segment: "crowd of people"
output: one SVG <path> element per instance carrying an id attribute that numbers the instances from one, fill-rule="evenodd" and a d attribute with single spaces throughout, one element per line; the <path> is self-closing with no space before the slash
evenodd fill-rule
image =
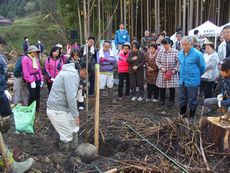
<path id="1" fill-rule="evenodd" d="M 222 42 L 216 48 L 214 43 L 207 40 L 207 38 L 200 38 L 198 29 L 194 31 L 194 36 L 183 36 L 182 28 L 177 28 L 175 40 L 171 40 L 164 31 L 158 34 L 145 31 L 145 32 L 140 44 L 136 38 L 131 40 L 128 32 L 125 28 L 124 24 L 120 23 L 119 28 L 115 33 L 115 44 L 118 54 L 112 49 L 112 42 L 106 39 L 98 50 L 96 47 L 94 37 L 89 37 L 84 45 L 80 46 L 76 43 L 72 45 L 68 44 L 65 51 L 61 44 L 56 44 L 50 51 L 49 55 L 45 60 L 44 65 L 41 65 L 41 58 L 44 51 L 44 46 L 39 40 L 36 45 L 30 45 L 28 37 L 25 37 L 23 45 L 24 55 L 18 59 L 15 66 L 14 75 L 13 103 L 18 104 L 29 105 L 36 100 L 36 111 L 39 112 L 40 108 L 40 91 L 46 82 L 48 91 L 47 114 L 52 124 L 60 137 L 60 150 L 66 151 L 78 147 L 79 111 L 84 109 L 85 92 L 87 82 L 89 83 L 89 96 L 94 97 L 95 69 L 95 64 L 100 64 L 100 83 L 101 97 L 108 96 L 114 104 L 127 98 L 131 101 L 142 101 L 158 103 L 159 106 L 170 107 L 174 107 L 176 96 L 178 90 L 179 106 L 179 115 L 183 117 L 188 117 L 190 121 L 194 121 L 196 117 L 197 102 L 198 94 L 205 98 L 204 105 L 208 107 L 208 113 L 215 109 L 222 108 L 226 110 L 224 115 L 220 118 L 228 121 L 230 109 L 230 58 L 230 26 L 224 26 L 222 34 Z M 10 117 L 12 114 L 9 102 L 11 95 L 8 91 L 6 86 L 7 76 L 7 60 L 1 50 L 0 67 L 0 113 L 2 117 Z M 118 73 L 118 96 L 115 95 L 114 78 L 116 70 Z M 86 68 L 87 64 L 89 77 L 86 82 Z M 169 90 L 169 100 L 166 101 L 166 91 Z M 145 97 L 145 82 L 147 85 L 146 99 Z M 189 107 L 189 115 L 187 115 L 187 107 Z M 1 44 L 5 43 L 1 37 Z M 85 63 L 88 57 L 88 64 Z"/>

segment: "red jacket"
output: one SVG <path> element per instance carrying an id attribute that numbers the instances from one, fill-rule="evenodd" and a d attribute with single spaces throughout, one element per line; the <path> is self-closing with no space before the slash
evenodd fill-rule
<path id="1" fill-rule="evenodd" d="M 129 56 L 129 52 L 125 55 L 122 49 L 119 53 L 118 69 L 118 72 L 121 73 L 128 73 L 129 65 L 126 60 L 127 60 Z"/>

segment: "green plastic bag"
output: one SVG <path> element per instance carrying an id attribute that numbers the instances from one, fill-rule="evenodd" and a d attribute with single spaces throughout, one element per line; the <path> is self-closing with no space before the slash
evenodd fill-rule
<path id="1" fill-rule="evenodd" d="M 34 127 L 33 129 L 34 124 L 36 108 L 36 101 L 34 101 L 30 106 L 26 106 L 16 105 L 13 110 L 14 115 L 14 119 L 17 133 L 18 132 L 23 132 L 30 133 L 34 134 Z"/>

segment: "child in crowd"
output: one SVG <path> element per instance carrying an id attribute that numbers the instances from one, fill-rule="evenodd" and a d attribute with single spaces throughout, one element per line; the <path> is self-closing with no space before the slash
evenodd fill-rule
<path id="1" fill-rule="evenodd" d="M 218 98 L 211 98 L 205 99 L 204 104 L 205 106 L 209 107 L 209 109 L 213 110 L 217 110 L 218 108 L 222 109 L 225 113 L 221 118 L 220 116 L 220 120 L 229 120 L 230 118 L 230 58 L 225 58 L 221 63 L 220 73 L 223 78 L 222 90 L 220 94 L 216 97 Z"/>
<path id="2" fill-rule="evenodd" d="M 119 74 L 119 78 L 118 95 L 118 100 L 122 100 L 123 92 L 123 91 L 124 80 L 126 80 L 126 85 L 125 96 L 129 96 L 130 86 L 130 82 L 129 75 L 128 71 L 129 65 L 126 61 L 128 59 L 130 48 L 130 43 L 125 43 L 122 45 L 122 49 L 119 53 L 118 70 Z"/>
<path id="3" fill-rule="evenodd" d="M 158 102 L 158 99 L 159 89 L 156 85 L 156 81 L 159 69 L 158 68 L 156 64 L 157 51 L 157 47 L 158 47 L 156 43 L 154 44 L 149 45 L 148 51 L 145 55 L 146 74 L 147 84 L 147 98 L 146 102 L 151 101 L 152 97 L 153 93 L 154 95 L 153 102 Z"/>

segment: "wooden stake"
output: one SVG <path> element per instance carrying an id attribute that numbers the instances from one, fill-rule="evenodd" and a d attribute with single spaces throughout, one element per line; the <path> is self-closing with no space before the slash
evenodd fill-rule
<path id="1" fill-rule="evenodd" d="M 100 66 L 101 65 L 97 64 L 95 66 L 95 93 L 96 91 L 95 100 L 95 132 L 94 143 L 97 149 L 97 153 L 99 150 L 99 107 L 100 101 L 99 99 L 100 97 L 99 93 L 100 95 L 99 84 L 99 74 Z"/>
<path id="2" fill-rule="evenodd" d="M 8 159 L 7 158 L 6 149 L 2 135 L 1 131 L 0 134 L 0 154 L 2 154 L 3 161 L 5 165 L 6 170 L 8 170 L 9 166 Z"/>

